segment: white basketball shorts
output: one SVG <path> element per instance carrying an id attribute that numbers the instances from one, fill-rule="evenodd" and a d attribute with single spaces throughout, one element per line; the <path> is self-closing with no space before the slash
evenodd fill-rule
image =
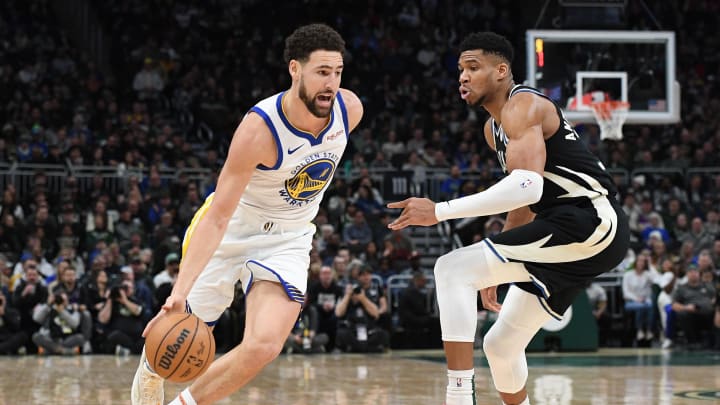
<path id="1" fill-rule="evenodd" d="M 247 294 L 255 280 L 267 280 L 280 283 L 290 299 L 300 303 L 304 302 L 312 243 L 315 227 L 312 223 L 290 224 L 277 223 L 239 206 L 233 215 L 221 243 L 200 275 L 193 286 L 188 297 L 188 311 L 193 313 L 210 325 L 214 325 L 233 300 L 236 281 L 241 280 L 243 290 Z M 212 200 L 212 194 L 196 213 L 187 230 L 183 242 L 183 257 L 197 222 L 207 210 Z"/>

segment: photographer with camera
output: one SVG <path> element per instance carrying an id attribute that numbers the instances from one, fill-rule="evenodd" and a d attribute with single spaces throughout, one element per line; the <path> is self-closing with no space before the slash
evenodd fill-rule
<path id="1" fill-rule="evenodd" d="M 358 273 L 358 284 L 346 284 L 344 295 L 335 308 L 335 313 L 339 320 L 336 341 L 336 347 L 346 352 L 383 352 L 389 345 L 389 333 L 377 325 L 381 315 L 387 312 L 387 301 L 381 288 L 372 285 L 372 273 L 369 266 L 362 266 Z"/>
<path id="2" fill-rule="evenodd" d="M 80 348 L 87 341 L 79 330 L 81 315 L 70 304 L 67 295 L 63 292 L 58 292 L 49 295 L 47 302 L 37 306 L 33 313 L 33 320 L 41 325 L 40 329 L 32 335 L 32 341 L 38 346 L 39 354 L 62 354 L 66 355 L 79 354 Z"/>
<path id="3" fill-rule="evenodd" d="M 20 313 L 15 309 L 8 305 L 8 301 L 5 295 L 0 290 L 0 355 L 5 354 L 17 354 L 20 347 L 24 346 L 28 339 L 27 334 L 21 328 L 21 320 Z"/>
<path id="4" fill-rule="evenodd" d="M 112 286 L 106 293 L 105 303 L 98 315 L 98 322 L 105 326 L 106 336 L 104 352 L 119 354 L 140 354 L 144 343 L 142 332 L 145 325 L 144 319 L 147 309 L 138 303 L 134 295 L 134 285 L 132 281 L 126 280 Z"/>

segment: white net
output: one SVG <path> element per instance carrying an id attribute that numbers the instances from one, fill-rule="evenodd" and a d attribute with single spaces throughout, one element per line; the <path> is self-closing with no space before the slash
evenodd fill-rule
<path id="1" fill-rule="evenodd" d="M 600 132 L 601 140 L 621 140 L 623 136 L 622 131 L 622 127 L 627 118 L 629 110 L 629 103 L 621 101 L 604 101 L 591 104 L 592 110 L 600 128 Z"/>

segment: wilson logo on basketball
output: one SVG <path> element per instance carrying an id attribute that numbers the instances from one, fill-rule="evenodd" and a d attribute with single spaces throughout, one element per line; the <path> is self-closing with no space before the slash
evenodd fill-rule
<path id="1" fill-rule="evenodd" d="M 190 330 L 186 329 L 183 329 L 177 338 L 175 343 L 171 345 L 167 345 L 165 353 L 162 356 L 158 364 L 161 368 L 168 370 L 172 364 L 172 360 L 174 359 L 182 345 L 190 334 Z"/>

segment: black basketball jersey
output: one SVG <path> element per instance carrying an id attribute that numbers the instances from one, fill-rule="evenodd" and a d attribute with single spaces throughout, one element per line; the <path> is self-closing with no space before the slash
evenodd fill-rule
<path id="1" fill-rule="evenodd" d="M 544 169 L 544 185 L 541 199 L 530 207 L 533 212 L 538 213 L 550 208 L 560 205 L 588 206 L 589 200 L 602 195 L 614 200 L 617 191 L 610 176 L 606 171 L 604 166 L 597 157 L 592 154 L 581 140 L 570 123 L 566 120 L 560 108 L 551 100 L 541 92 L 528 86 L 517 85 L 510 91 L 509 98 L 520 92 L 528 92 L 547 99 L 554 104 L 560 123 L 558 130 L 545 141 L 546 153 L 546 163 Z M 505 159 L 507 146 L 509 140 L 502 127 L 491 118 L 491 129 L 498 158 L 503 171 L 507 172 Z"/>

